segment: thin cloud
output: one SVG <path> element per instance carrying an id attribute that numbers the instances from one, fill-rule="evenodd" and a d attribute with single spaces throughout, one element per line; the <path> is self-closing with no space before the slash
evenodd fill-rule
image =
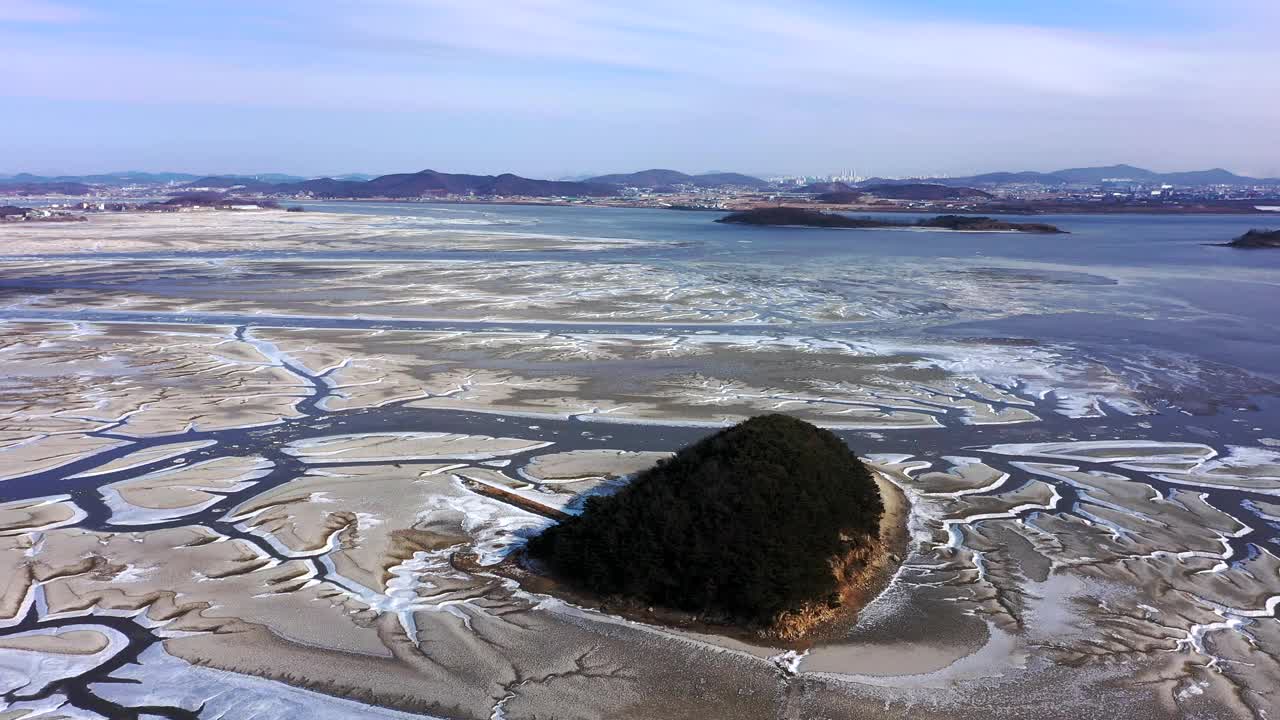
<path id="1" fill-rule="evenodd" d="M 86 13 L 79 9 L 68 6 L 41 0 L 0 0 L 0 22 L 29 23 L 69 23 L 81 21 L 86 18 Z"/>
<path id="2" fill-rule="evenodd" d="M 541 154 L 559 163 L 591 138 L 602 170 L 662 157 L 696 166 L 794 169 L 838 155 L 882 158 L 886 171 L 976 169 L 974 162 L 1042 166 L 1092 159 L 1181 165 L 1222 164 L 1244 169 L 1280 165 L 1268 130 L 1280 124 L 1280 50 L 1262 30 L 1278 17 L 1273 0 L 1226 0 L 1228 12 L 1185 0 L 1146 4 L 1175 21 L 1159 24 L 1083 22 L 1057 27 L 1026 9 L 979 19 L 952 8 L 944 15 L 862 3 L 652 0 L 642 5 L 616 0 L 507 0 L 497 5 L 455 0 L 336 0 L 322 13 L 300 0 L 282 0 L 267 7 L 242 0 L 201 6 L 198 17 L 182 4 L 122 4 L 78 27 L 39 25 L 78 17 L 75 8 L 34 0 L 0 0 L 0 17 L 27 17 L 0 30 L 5 77 L 0 97 L 109 104 L 147 114 L 180 116 L 192 107 L 242 111 L 268 125 L 281 113 L 315 111 L 365 115 L 365 126 L 377 126 L 379 113 L 452 113 L 432 120 L 440 143 L 492 153 L 501 141 L 472 122 L 498 117 L 511 126 L 550 123 L 524 158 L 526 168 Z M 366 144 L 427 143 L 421 138 L 379 134 Z M 87 71 L 110 82 L 84 82 Z"/>

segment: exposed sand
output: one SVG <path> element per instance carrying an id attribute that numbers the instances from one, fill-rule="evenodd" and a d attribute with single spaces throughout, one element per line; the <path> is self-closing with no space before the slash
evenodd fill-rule
<path id="1" fill-rule="evenodd" d="M 116 525 L 145 524 L 167 521 L 199 511 L 220 501 L 228 494 L 246 489 L 271 471 L 274 464 L 262 457 L 225 457 L 158 471 L 102 486 L 100 492 L 112 513 L 111 522 Z"/>
<path id="2" fill-rule="evenodd" d="M 84 517 L 83 512 L 71 502 L 68 494 L 41 498 L 0 503 L 0 536 L 24 535 L 30 533 L 73 524 Z"/>
<path id="3" fill-rule="evenodd" d="M 52 654 L 79 655 L 93 655 L 108 647 L 111 641 L 100 632 L 90 629 L 60 629 L 48 634 L 29 634 L 0 637 L 0 649 L 21 650 Z"/>

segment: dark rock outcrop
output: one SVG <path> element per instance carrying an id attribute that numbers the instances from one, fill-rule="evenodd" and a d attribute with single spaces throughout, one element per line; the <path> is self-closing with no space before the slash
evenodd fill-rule
<path id="1" fill-rule="evenodd" d="M 880 228 L 925 228 L 964 231 L 995 232 L 1006 231 L 1047 234 L 1066 233 L 1055 226 L 1043 223 L 1018 223 L 1004 221 L 982 216 L 942 215 L 913 222 L 901 222 L 864 217 L 859 218 L 796 207 L 779 206 L 758 208 L 732 213 L 716 220 L 720 223 L 768 226 L 795 226 L 829 228 L 875 229 Z"/>
<path id="2" fill-rule="evenodd" d="M 1252 229 L 1224 245 L 1228 247 L 1247 249 L 1280 248 L 1280 230 L 1272 230 Z"/>

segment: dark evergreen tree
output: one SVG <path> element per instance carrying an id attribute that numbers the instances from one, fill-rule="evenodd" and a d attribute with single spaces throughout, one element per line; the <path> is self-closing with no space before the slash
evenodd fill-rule
<path id="1" fill-rule="evenodd" d="M 769 624 L 780 612 L 833 598 L 840 588 L 831 561 L 876 540 L 883 509 L 878 489 L 869 471 L 837 436 L 803 421 L 777 414 L 756 417 L 697 442 L 643 473 L 616 495 L 589 498 L 582 512 L 530 540 L 529 554 L 543 561 L 561 578 L 597 594 L 625 596 L 650 603 L 756 624 Z"/>

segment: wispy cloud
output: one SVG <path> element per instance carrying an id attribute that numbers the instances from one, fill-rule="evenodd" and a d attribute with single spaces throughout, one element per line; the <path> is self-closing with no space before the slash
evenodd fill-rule
<path id="1" fill-rule="evenodd" d="M 734 166 L 772 164 L 785 151 L 797 158 L 820 158 L 832 151 L 875 153 L 849 139 L 858 135 L 907 155 L 973 154 L 997 162 L 991 151 L 1027 158 L 1118 154 L 1105 160 L 1181 157 L 1193 164 L 1217 152 L 1224 164 L 1264 156 L 1259 165 L 1280 164 L 1266 128 L 1280 125 L 1280 49 L 1269 35 L 1280 15 L 1274 0 L 1224 0 L 1212 7 L 1189 0 L 1080 0 L 1081 17 L 1063 23 L 1061 15 L 1001 0 L 974 0 L 963 7 L 984 12 L 927 10 L 885 0 L 831 1 L 619 0 L 506 0 L 499 4 L 455 0 L 335 0 L 319 13 L 312 2 L 281 0 L 268 6 L 246 0 L 193 5 L 120 2 L 108 17 L 38 0 L 0 0 L 5 77 L 0 96 L 130 104 L 155 113 L 175 104 L 244 109 L 498 114 L 514 123 L 533 116 L 553 117 L 587 137 L 626 127 L 632 139 L 670 127 L 665 147 L 747 149 L 761 158 Z M 463 122 L 454 142 L 491 142 L 470 136 Z M 1110 21 L 1109 9 L 1123 5 L 1126 22 Z M 785 137 L 786 148 L 756 149 Z"/>
<path id="2" fill-rule="evenodd" d="M 0 0 L 0 22 L 27 23 L 65 23 L 78 21 L 84 18 L 85 14 L 82 10 L 69 6 L 41 0 Z"/>
<path id="3" fill-rule="evenodd" d="M 666 73 L 724 85 L 769 85 L 828 94 L 887 90 L 897 85 L 899 94 L 934 92 L 946 95 L 959 85 L 966 94 L 992 95 L 1009 92 L 1031 92 L 1057 96 L 1110 97 L 1134 94 L 1176 78 L 1183 85 L 1205 75 L 1195 70 L 1211 63 L 1230 63 L 1235 77 L 1254 82 L 1274 74 L 1263 71 L 1266 62 L 1280 60 L 1280 51 L 1270 42 L 1243 49 L 1193 36 L 1155 37 L 1106 30 L 1072 31 L 1021 24 L 892 18 L 841 6 L 789 3 L 785 8 L 751 2 L 652 0 L 642 5 L 614 2 L 577 3 L 564 0 L 509 0 L 500 8 L 459 0 L 384 0 L 363 5 L 360 14 L 343 19 L 349 28 L 388 40 L 534 62 L 550 60 Z"/>

